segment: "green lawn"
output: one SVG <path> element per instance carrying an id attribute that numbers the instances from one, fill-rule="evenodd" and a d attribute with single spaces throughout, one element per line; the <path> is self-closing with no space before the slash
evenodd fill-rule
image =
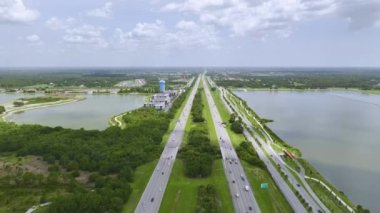
<path id="1" fill-rule="evenodd" d="M 287 212 L 292 212 L 292 209 L 284 197 L 282 193 L 278 188 L 267 171 L 257 167 L 252 166 L 245 162 L 242 162 L 245 171 L 249 181 L 254 190 L 255 198 L 256 198 L 262 213 Z M 261 183 L 269 183 L 269 189 L 261 189 L 260 186 Z"/>
<path id="2" fill-rule="evenodd" d="M 133 213 L 138 204 L 139 201 L 145 188 L 148 183 L 152 173 L 158 161 L 158 159 L 154 161 L 147 164 L 145 164 L 137 168 L 134 174 L 134 182 L 130 183 L 133 190 L 132 193 L 129 198 L 128 201 L 124 207 L 123 210 L 124 213 Z"/>
<path id="3" fill-rule="evenodd" d="M 314 167 L 305 160 L 303 159 L 298 159 L 298 160 L 304 168 L 305 170 L 305 175 L 316 178 L 324 182 L 332 190 L 343 200 L 349 205 L 355 209 L 355 205 L 352 202 L 348 197 L 338 190 L 321 175 Z M 337 200 L 333 198 L 327 190 L 323 188 L 320 184 L 315 182 L 311 180 L 307 180 L 310 186 L 317 195 L 326 206 L 330 209 L 335 210 L 338 212 L 340 212 L 336 209 L 341 209 L 345 210 L 345 208 L 341 206 L 340 205 Z"/>
<path id="4" fill-rule="evenodd" d="M 204 105 L 203 112 L 204 117 L 206 121 L 207 127 L 209 130 L 209 136 L 212 144 L 220 146 L 218 144 L 218 142 L 217 135 L 216 135 L 214 122 L 213 122 L 209 106 L 207 100 L 207 98 L 205 92 L 203 92 L 202 95 L 202 101 Z"/>
<path id="5" fill-rule="evenodd" d="M 245 141 L 245 137 L 241 134 L 237 134 L 230 129 L 230 125 L 229 121 L 230 117 L 230 114 L 224 105 L 220 97 L 220 93 L 219 90 L 214 90 L 216 91 L 211 91 L 212 96 L 214 100 L 216 106 L 220 114 L 223 121 L 224 122 L 227 124 L 226 128 L 229 135 L 232 143 L 235 147 L 239 145 L 241 142 Z"/>
<path id="6" fill-rule="evenodd" d="M 189 178 L 184 175 L 183 166 L 182 160 L 178 159 L 175 162 L 169 182 L 165 192 L 163 200 L 159 212 L 167 213 L 171 212 L 192 213 L 194 212 L 197 204 L 197 194 L 198 186 L 202 185 L 213 184 L 217 191 L 220 207 L 221 212 L 234 212 L 234 210 L 227 183 L 224 172 L 224 169 L 222 164 L 222 160 L 218 160 L 214 161 L 213 170 L 211 176 L 207 178 Z"/>

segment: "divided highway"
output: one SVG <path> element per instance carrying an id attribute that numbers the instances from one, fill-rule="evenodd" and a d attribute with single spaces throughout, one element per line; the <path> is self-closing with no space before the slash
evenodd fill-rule
<path id="1" fill-rule="evenodd" d="M 199 77 L 196 82 L 193 88 L 180 117 L 174 129 L 169 138 L 152 175 L 147 186 L 146 187 L 135 211 L 137 213 L 151 213 L 158 212 L 160 207 L 161 202 L 173 167 L 174 162 L 183 139 L 185 127 L 191 110 L 193 101 L 199 85 L 200 77 Z"/>
<path id="2" fill-rule="evenodd" d="M 261 212 L 255 198 L 251 187 L 236 153 L 232 145 L 230 138 L 219 113 L 211 94 L 208 86 L 203 77 L 203 83 L 208 103 L 210 107 L 211 113 L 219 143 L 221 152 L 223 159 L 223 164 L 226 177 L 228 182 L 229 188 L 233 201 L 235 212 Z"/>
<path id="3" fill-rule="evenodd" d="M 276 164 L 280 165 L 281 169 L 288 177 L 290 183 L 300 194 L 309 204 L 312 208 L 314 212 L 330 212 L 313 192 L 310 187 L 306 187 L 307 191 L 297 180 L 294 176 L 289 170 L 287 165 L 281 158 L 255 131 L 252 125 L 245 115 L 242 114 L 237 107 L 232 104 L 231 105 L 238 114 L 242 119 L 246 127 L 244 127 L 244 135 L 246 136 L 247 140 L 251 142 L 258 154 L 260 158 L 266 165 L 268 169 L 276 183 L 295 212 L 305 212 L 305 209 L 288 185 L 274 166 L 270 161 L 266 154 L 264 153 L 263 149 L 272 157 Z M 253 132 L 256 139 L 256 141 L 246 129 L 247 127 Z M 222 88 L 221 91 L 224 97 L 227 91 Z M 231 107 L 226 103 L 225 103 L 226 107 Z M 223 99 L 224 103 L 226 101 Z M 260 147 L 259 142 L 261 145 Z"/>

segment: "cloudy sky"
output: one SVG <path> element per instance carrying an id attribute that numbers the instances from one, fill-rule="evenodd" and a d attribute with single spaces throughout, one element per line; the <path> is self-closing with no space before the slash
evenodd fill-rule
<path id="1" fill-rule="evenodd" d="M 17 66 L 232 66 L 380 66 L 380 0 L 0 0 L 0 67 Z"/>

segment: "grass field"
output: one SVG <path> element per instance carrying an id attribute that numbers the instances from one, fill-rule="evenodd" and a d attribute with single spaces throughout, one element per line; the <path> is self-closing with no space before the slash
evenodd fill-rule
<path id="1" fill-rule="evenodd" d="M 307 180 L 310 186 L 317 195 L 321 200 L 328 208 L 333 210 L 337 212 L 343 211 L 344 213 L 345 208 L 340 205 L 337 199 L 333 198 L 329 192 L 320 185 L 320 184 L 310 180 Z M 323 177 L 316 169 L 305 160 L 301 159 L 298 160 L 304 168 L 305 170 L 305 175 L 316 178 L 322 181 L 341 198 L 345 202 L 353 208 L 355 209 L 355 206 L 350 200 L 347 196 L 338 190 Z M 340 211 L 337 210 L 340 209 Z"/>
<path id="2" fill-rule="evenodd" d="M 283 212 L 283 213 L 287 212 L 291 213 L 292 211 L 291 207 L 287 202 L 282 193 L 278 188 L 267 171 L 257 167 L 252 166 L 245 162 L 242 162 L 242 164 L 249 180 L 254 191 L 255 196 L 259 205 L 261 212 L 266 213 Z M 261 183 L 269 183 L 269 189 L 261 189 L 260 186 Z"/>
<path id="3" fill-rule="evenodd" d="M 245 141 L 245 137 L 241 134 L 237 134 L 230 129 L 230 125 L 229 121 L 230 117 L 230 113 L 228 111 L 225 107 L 220 97 L 220 93 L 219 90 L 214 90 L 216 91 L 211 91 L 212 96 L 214 100 L 216 106 L 220 114 L 223 121 L 224 122 L 227 124 L 226 128 L 229 135 L 232 143 L 234 147 L 238 146 L 241 142 Z"/>
<path id="4" fill-rule="evenodd" d="M 143 166 L 138 167 L 134 174 L 134 180 L 131 184 L 132 189 L 133 189 L 132 193 L 129 198 L 128 201 L 124 207 L 123 210 L 124 213 L 133 213 L 140 199 L 145 188 L 149 181 L 151 175 L 158 161 L 158 159 L 154 161 L 147 164 L 141 165 Z"/>
<path id="5" fill-rule="evenodd" d="M 203 185 L 212 184 L 216 188 L 221 212 L 234 212 L 234 210 L 226 179 L 224 173 L 224 169 L 222 164 L 222 160 L 218 160 L 214 161 L 213 170 L 211 175 L 207 178 L 189 178 L 184 175 L 183 169 L 183 165 L 182 160 L 177 159 L 174 165 L 172 173 L 161 204 L 160 212 L 166 213 L 170 212 L 193 213 L 195 210 L 197 203 L 197 194 L 198 186 Z"/>

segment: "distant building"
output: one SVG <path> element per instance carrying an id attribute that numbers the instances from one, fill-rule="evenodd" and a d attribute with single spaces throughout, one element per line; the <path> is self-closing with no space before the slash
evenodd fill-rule
<path id="1" fill-rule="evenodd" d="M 165 83 L 167 83 L 163 80 L 160 80 L 159 84 L 160 86 L 160 92 L 163 92 L 161 93 L 165 92 Z"/>
<path id="2" fill-rule="evenodd" d="M 157 109 L 162 110 L 166 107 L 168 106 L 171 101 L 171 98 L 169 93 L 160 93 L 153 95 L 153 96 L 150 102 L 144 104 L 144 107 L 150 108 L 154 108 Z"/>

